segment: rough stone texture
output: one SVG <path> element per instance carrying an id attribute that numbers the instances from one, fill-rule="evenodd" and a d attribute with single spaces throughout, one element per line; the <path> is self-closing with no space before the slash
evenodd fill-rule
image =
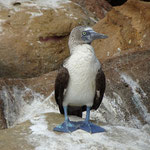
<path id="1" fill-rule="evenodd" d="M 105 73 L 107 81 L 106 93 L 105 95 L 111 99 L 117 99 L 116 95 L 119 95 L 124 104 L 121 105 L 116 103 L 121 111 L 125 114 L 124 119 L 126 121 L 131 120 L 132 115 L 136 116 L 138 120 L 140 120 L 143 125 L 148 122 L 142 114 L 141 116 L 141 108 L 137 107 L 133 102 L 134 94 L 132 88 L 125 82 L 121 78 L 121 74 L 127 74 L 133 81 L 140 85 L 141 89 L 136 87 L 137 96 L 139 93 L 140 97 L 137 100 L 141 101 L 148 111 L 150 111 L 150 104 L 149 106 L 150 100 L 150 86 L 149 88 L 150 82 L 150 50 L 143 51 L 139 51 L 123 55 L 122 56 L 113 58 L 103 62 L 103 69 Z M 0 117 L 0 127 L 8 126 L 12 126 L 16 121 L 22 107 L 22 102 L 26 102 L 28 104 L 32 103 L 32 101 L 36 99 L 35 95 L 38 93 L 44 97 L 40 99 L 43 100 L 50 95 L 54 88 L 54 83 L 57 72 L 50 72 L 50 73 L 43 75 L 39 77 L 26 79 L 0 79 L 0 98 L 4 103 L 4 107 L 0 105 L 1 111 L 5 113 Z M 103 113 L 105 118 L 107 121 L 110 125 L 113 121 L 114 113 L 111 114 L 108 110 L 104 112 L 101 112 L 101 110 L 104 106 L 102 104 L 102 108 L 99 110 L 102 115 Z M 123 118 L 119 116 L 121 113 L 118 114 L 119 117 L 118 119 L 120 122 Z M 146 96 L 143 95 L 142 90 L 146 93 Z M 51 102 L 55 105 L 54 98 Z M 4 117 L 7 121 L 5 123 Z M 109 114 L 105 116 L 106 115 L 104 114 Z M 110 104 L 111 106 L 111 101 Z"/>
<path id="2" fill-rule="evenodd" d="M 119 118 L 121 119 L 120 120 L 124 119 L 128 122 L 130 120 L 132 116 L 136 116 L 138 120 L 140 120 L 143 124 L 148 123 L 150 123 L 150 113 L 149 115 L 149 119 L 147 118 L 146 120 L 146 118 L 148 114 L 144 115 L 144 109 L 141 109 L 142 105 L 146 106 L 147 112 L 147 113 L 150 112 L 150 104 L 149 106 L 150 100 L 150 56 L 150 50 L 146 50 L 144 51 L 139 51 L 131 53 L 126 54 L 121 56 L 110 59 L 104 62 L 103 66 L 104 72 L 105 72 L 107 81 L 106 96 L 116 99 L 117 99 L 116 95 L 118 95 L 122 99 L 123 103 L 120 107 L 121 112 L 125 112 L 125 118 Z M 132 79 L 130 83 L 132 87 L 122 80 L 121 76 L 122 74 L 126 75 L 130 78 Z M 139 85 L 137 86 L 136 86 L 133 82 L 137 84 Z M 135 91 L 132 91 L 134 87 Z M 116 103 L 118 106 L 117 102 Z M 119 115 L 122 113 L 118 114 Z"/>
<path id="3" fill-rule="evenodd" d="M 34 78 L 24 79 L 11 79 L 1 78 L 0 81 L 0 129 L 7 128 L 11 126 L 16 122 L 17 118 L 20 114 L 20 112 L 24 104 L 24 101 L 26 104 L 30 104 L 35 98 L 36 93 L 38 93 L 43 96 L 43 99 L 41 97 L 41 101 L 45 98 L 51 94 L 54 88 L 54 83 L 56 75 L 56 72 L 50 72 L 50 73 L 42 75 L 42 76 Z"/>
<path id="4" fill-rule="evenodd" d="M 64 116 L 54 113 L 49 113 L 47 114 L 42 114 L 35 117 L 28 121 L 9 129 L 3 130 L 1 131 L 0 138 L 0 149 L 3 150 L 29 150 L 42 149 L 46 150 L 51 149 L 77 149 L 75 148 L 82 149 L 99 149 L 104 150 L 102 149 L 108 150 L 110 149 L 117 150 L 125 148 L 126 149 L 132 149 L 149 150 L 150 146 L 149 147 L 150 141 L 149 139 L 150 135 L 150 131 L 148 126 L 146 127 L 142 130 L 133 128 L 126 127 L 102 126 L 107 129 L 107 132 L 96 134 L 92 134 L 92 135 L 81 130 L 78 130 L 70 134 L 68 133 L 58 133 L 53 131 L 53 128 L 57 125 L 64 121 Z M 34 124 L 32 124 L 32 121 L 34 121 Z M 73 120 L 77 121 L 77 119 Z M 95 120 L 94 123 L 96 123 Z M 131 144 L 126 144 L 129 143 Z"/>
<path id="5" fill-rule="evenodd" d="M 77 3 L 81 6 L 82 6 L 83 9 L 88 13 L 92 12 L 95 16 L 97 18 L 101 19 L 105 17 L 108 11 L 109 11 L 113 8 L 112 7 L 107 1 L 103 0 L 72 0 L 72 1 Z"/>
<path id="6" fill-rule="evenodd" d="M 30 7 L 24 6 L 23 4 L 14 6 L 12 6 L 16 8 L 8 9 L 1 9 L 1 13 L 0 16 L 1 20 L 0 22 L 1 26 L 0 31 L 0 76 L 11 77 L 24 77 L 24 78 L 37 76 L 48 72 L 57 69 L 62 62 L 69 54 L 68 49 L 68 36 L 72 28 L 76 26 L 85 24 L 92 25 L 94 21 L 92 22 L 90 18 L 94 16 L 90 13 L 87 12 L 83 9 L 85 5 L 87 10 L 93 8 L 91 9 L 98 10 L 94 7 L 100 6 L 99 12 L 103 8 L 110 8 L 106 6 L 104 1 L 75 1 L 81 5 L 78 5 L 72 2 L 65 4 L 60 8 L 55 10 L 51 8 L 47 9 L 40 9 L 34 6 Z M 113 8 L 107 15 L 106 17 L 97 23 L 94 27 L 96 31 L 104 33 L 110 37 L 108 39 L 98 40 L 94 41 L 93 45 L 97 54 L 98 58 L 102 61 L 108 58 L 128 52 L 133 51 L 141 50 L 145 49 L 149 47 L 150 31 L 149 33 L 150 22 L 149 13 L 150 3 L 142 1 L 134 0 L 129 0 L 128 2 L 121 6 Z M 99 3 L 96 5 L 94 4 Z"/>
<path id="7" fill-rule="evenodd" d="M 7 125 L 4 113 L 4 105 L 2 99 L 0 99 L 0 129 L 4 129 L 7 128 Z"/>
<path id="8" fill-rule="evenodd" d="M 30 131 L 29 128 L 27 128 L 30 124 L 31 123 L 27 122 L 23 124 L 25 125 L 24 126 L 22 129 L 22 125 L 17 126 L 17 127 L 5 130 L 1 130 L 0 139 L 1 143 L 0 141 L 0 149 L 3 150 L 21 150 L 25 149 L 29 150 L 34 149 L 32 145 L 29 145 L 27 141 L 25 139 L 28 133 L 29 135 Z"/>
<path id="9" fill-rule="evenodd" d="M 107 80 L 107 86 L 106 95 L 113 99 L 116 96 L 112 93 L 115 92 L 126 102 L 127 109 L 121 107 L 120 109 L 126 114 L 126 119 L 127 121 L 132 113 L 144 124 L 146 121 L 133 103 L 132 99 L 133 97 L 133 92 L 130 86 L 121 80 L 120 75 L 122 73 L 128 74 L 135 81 L 139 84 L 147 95 L 147 97 L 141 96 L 148 111 L 150 110 L 149 103 L 150 91 L 149 87 L 150 67 L 150 51 L 143 49 L 149 45 L 150 34 L 149 31 L 149 11 L 147 11 L 150 6 L 148 2 L 137 1 L 131 0 L 122 6 L 114 9 L 100 22 L 93 27 L 99 32 L 104 30 L 106 31 L 101 33 L 108 33 L 109 37 L 108 39 L 102 40 L 94 43 L 96 54 L 100 60 L 103 60 L 103 65 Z M 31 34 L 24 32 L 27 23 L 25 18 L 32 17 L 29 14 L 24 16 L 25 21 L 18 24 L 15 20 L 16 19 L 20 20 L 22 15 L 23 11 L 19 12 L 17 18 L 15 18 L 16 13 L 14 14 L 8 15 L 8 11 L 3 10 L 3 17 L 13 18 L 4 22 L 2 26 L 4 31 L 7 35 L 11 32 L 14 32 L 3 40 L 3 31 L 1 34 L 1 40 L 2 44 L 1 48 L 1 63 L 5 59 L 10 58 L 11 66 L 2 64 L 5 70 L 1 70 L 1 76 L 5 76 L 5 77 L 0 80 L 0 120 L 0 129 L 5 128 L 14 124 L 19 113 L 21 104 L 19 99 L 21 98 L 28 103 L 34 99 L 34 92 L 39 93 L 45 97 L 47 97 L 53 90 L 56 72 L 52 72 L 35 78 L 21 79 L 5 78 L 6 75 L 10 76 L 11 71 L 14 70 L 11 76 L 21 76 L 26 77 L 31 76 L 30 71 L 34 74 L 38 75 L 37 69 L 38 71 L 39 65 L 35 66 L 33 62 L 37 63 L 39 61 L 40 63 L 45 63 L 44 56 L 51 58 L 59 57 L 58 53 L 54 54 L 50 48 L 50 55 L 48 56 L 48 50 L 49 46 L 52 46 L 62 42 L 63 40 L 59 41 L 59 38 L 65 38 L 67 42 L 67 37 L 72 27 L 68 28 L 67 24 L 61 33 L 58 27 L 59 34 L 57 33 L 46 24 L 43 25 L 44 20 L 49 17 L 44 12 L 48 11 L 53 12 L 50 8 L 50 10 L 43 10 L 42 18 L 36 17 L 29 23 L 27 32 L 31 30 L 37 36 L 35 37 Z M 29 60 L 33 54 L 37 53 L 39 58 L 31 63 Z M 30 43 L 31 49 L 24 51 L 19 49 L 21 46 L 26 47 Z M 62 60 L 67 55 L 66 52 L 60 52 L 60 56 Z M 30 42 L 24 43 L 24 36 L 30 35 L 28 39 Z M 14 65 L 12 60 L 16 60 L 16 64 L 20 64 L 18 72 L 17 65 Z M 11 57 L 5 52 L 8 50 L 13 52 Z M 39 27 L 35 28 L 31 24 L 32 21 Z M 41 51 L 36 52 L 37 46 L 39 46 Z M 9 42 L 10 46 L 6 45 L 6 38 Z M 41 65 L 41 72 L 44 73 L 42 64 Z M 136 94 L 141 94 L 139 88 Z M 22 39 L 18 38 L 21 32 Z M 25 73 L 24 71 L 26 65 L 27 69 Z M 33 45 L 37 42 L 40 45 Z M 27 66 L 24 62 L 30 63 Z M 9 26 L 8 30 L 6 30 L 6 26 Z M 35 31 L 40 28 L 40 32 Z M 47 45 L 47 49 L 42 48 Z M 107 52 L 107 48 L 112 49 Z M 27 91 L 26 88 L 32 89 Z M 108 59 L 113 56 L 115 58 Z M 48 31 L 43 29 L 48 28 Z M 44 61 L 40 62 L 41 58 Z M 47 51 L 45 54 L 43 50 Z M 21 75 L 19 71 L 23 72 Z M 20 44 L 19 48 L 16 47 Z M 75 7 L 79 7 L 76 4 Z M 101 28 L 98 28 L 100 24 Z M 100 49 L 97 47 L 103 47 Z M 107 56 L 109 51 L 109 57 Z M 117 58 L 116 55 L 120 55 Z"/>
<path id="10" fill-rule="evenodd" d="M 0 13 L 0 58 L 0 76 L 11 77 L 26 77 L 24 78 L 36 76 L 46 73 L 55 69 L 60 65 L 64 58 L 68 56 L 68 36 L 70 32 L 75 26 L 80 25 L 92 25 L 94 22 L 90 20 L 89 16 L 86 15 L 80 6 L 70 2 L 71 3 L 64 4 L 59 8 L 52 8 L 42 9 L 38 7 L 33 5 L 29 6 L 24 4 L 12 6 L 12 9 L 7 9 L 1 8 Z"/>
<path id="11" fill-rule="evenodd" d="M 150 4 L 149 2 L 145 2 L 138 0 L 127 0 L 129 1 L 125 3 L 121 6 L 117 7 L 113 7 L 113 9 L 109 12 L 108 12 L 106 17 L 97 23 L 94 27 L 94 29 L 98 32 L 104 33 L 105 34 L 109 36 L 109 38 L 104 40 L 98 40 L 94 41 L 93 45 L 95 49 L 96 53 L 101 60 L 104 60 L 108 58 L 128 52 L 132 51 L 143 50 L 149 48 L 150 44 L 150 29 L 149 31 L 150 25 Z"/>
<path id="12" fill-rule="evenodd" d="M 149 3 L 131 0 L 121 7 L 117 7 L 111 11 L 105 19 L 100 22 L 94 27 L 96 30 L 109 35 L 110 39 L 101 40 L 99 45 L 95 40 L 94 46 L 96 50 L 96 54 L 100 60 L 103 60 L 103 69 L 106 75 L 107 83 L 105 98 L 100 108 L 95 113 L 94 117 L 98 124 L 104 125 L 108 132 L 91 136 L 80 130 L 72 134 L 57 134 L 52 131 L 53 127 L 62 122 L 64 118 L 62 115 L 54 113 L 42 114 L 34 118 L 27 119 L 31 120 L 8 129 L 0 131 L 0 150 L 13 150 L 24 149 L 29 150 L 37 148 L 48 148 L 52 146 L 51 142 L 55 142 L 56 145 L 60 145 L 60 141 L 65 142 L 61 145 L 65 147 L 67 142 L 63 140 L 64 138 L 71 143 L 73 140 L 77 147 L 80 145 L 86 149 L 94 148 L 101 149 L 109 149 L 109 147 L 119 150 L 121 145 L 126 149 L 150 149 L 150 130 L 149 126 L 150 120 L 149 116 L 150 108 L 150 58 L 149 41 L 150 37 L 149 28 Z M 9 78 L 10 76 L 17 77 L 21 76 L 26 77 L 39 75 L 33 64 L 34 61 L 29 61 L 34 52 L 32 50 L 41 45 L 41 51 L 38 61 L 47 54 L 42 51 L 45 45 L 48 49 L 50 45 L 56 45 L 55 41 L 62 45 L 61 40 L 65 39 L 67 44 L 67 36 L 72 28 L 75 24 L 70 27 L 65 28 L 63 32 L 56 33 L 55 34 L 53 28 L 49 34 L 42 28 L 43 23 L 48 16 L 45 13 L 45 17 L 41 23 L 37 16 L 31 21 L 40 22 L 40 25 L 36 28 L 40 28 L 40 32 L 36 31 L 33 26 L 28 26 L 34 31 L 36 36 L 29 36 L 30 47 L 28 43 L 19 42 L 26 39 L 23 37 L 29 34 L 24 32 L 27 23 L 22 27 L 12 20 L 22 19 L 18 11 L 17 17 L 15 18 L 16 13 L 11 15 L 5 10 L 3 10 L 3 15 L 7 16 L 14 19 L 1 23 L 4 31 L 5 29 L 8 36 L 5 41 L 2 37 L 4 36 L 2 31 L 0 37 L 2 41 L 1 44 L 1 54 L 2 54 L 1 63 L 9 53 L 3 53 L 4 50 L 10 53 L 10 49 L 15 55 L 11 54 L 13 60 L 20 63 L 19 67 L 13 64 L 7 66 L 2 64 L 0 66 L 4 66 L 5 75 L 1 69 L 1 76 L 4 76 L 0 80 L 0 129 L 3 129 L 14 125 L 20 112 L 23 108 L 22 101 L 32 105 L 33 99 L 38 103 L 39 101 L 37 97 L 42 95 L 41 101 L 50 96 L 53 90 L 55 77 L 57 72 L 55 71 L 33 78 L 21 79 L 5 78 L 7 73 Z M 133 85 L 132 87 L 120 78 L 123 73 L 132 79 L 132 82 L 136 82 L 138 86 Z M 21 47 L 29 47 L 27 53 L 23 51 L 24 56 L 20 57 L 20 49 L 15 48 L 19 45 Z M 119 127 L 114 125 L 123 125 L 122 122 L 126 122 L 130 126 L 130 121 L 134 122 L 131 128 Z M 68 55 L 62 50 L 60 53 L 60 61 L 57 65 Z M 32 67 L 24 73 L 26 59 L 28 63 L 30 62 L 27 68 Z M 59 57 L 59 54 L 50 53 L 55 59 Z M 99 122 L 98 118 L 102 116 L 106 122 Z M 42 70 L 44 59 L 41 63 L 41 74 L 47 72 Z M 56 106 L 53 97 L 49 104 Z M 104 101 L 108 100 L 108 104 L 112 110 L 107 108 Z M 48 147 L 40 147 L 41 141 Z M 7 44 L 7 40 L 11 43 L 8 47 L 2 44 Z M 135 104 L 136 97 L 140 105 Z M 86 144 L 86 137 L 91 138 Z M 85 146 L 91 142 L 93 143 L 88 147 Z M 21 38 L 15 38 L 19 36 L 19 31 L 21 34 Z M 49 28 L 49 27 L 45 23 L 44 28 Z M 31 123 L 34 119 L 36 126 Z M 31 128 L 39 130 L 33 132 Z M 139 121 L 142 125 L 139 130 Z M 8 34 L 13 31 L 13 36 Z M 8 31 L 7 30 L 6 26 L 10 27 Z M 31 69 L 35 70 L 30 74 Z M 43 10 L 43 14 L 48 10 Z M 33 45 L 38 41 L 38 45 Z M 146 108 L 141 108 L 143 104 Z M 126 148 L 127 143 L 131 143 Z M 25 14 L 23 20 L 27 17 Z M 15 41 L 17 45 L 13 45 Z M 15 71 L 10 75 L 11 71 Z M 136 91 L 132 91 L 134 87 Z M 33 105 L 30 109 L 34 109 Z M 96 139 L 100 140 L 97 143 Z M 24 64 L 21 63 L 23 59 Z M 19 71 L 23 72 L 21 75 Z M 101 28 L 98 27 L 100 24 Z M 106 56 L 109 54 L 110 57 Z M 35 64 L 37 63 L 35 59 Z M 38 64 L 36 69 L 38 69 Z"/>

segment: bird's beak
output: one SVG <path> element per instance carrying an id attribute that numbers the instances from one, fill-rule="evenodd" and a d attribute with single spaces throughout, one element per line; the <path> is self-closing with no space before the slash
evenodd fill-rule
<path id="1" fill-rule="evenodd" d="M 103 39 L 108 38 L 108 36 L 100 33 L 94 32 L 96 31 L 91 31 L 91 34 L 92 40 L 99 39 Z"/>

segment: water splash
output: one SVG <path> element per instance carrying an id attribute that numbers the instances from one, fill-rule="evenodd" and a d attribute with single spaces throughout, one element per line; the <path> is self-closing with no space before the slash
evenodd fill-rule
<path id="1" fill-rule="evenodd" d="M 4 113 L 6 121 L 8 127 L 12 126 L 16 121 L 17 119 L 18 114 L 19 116 L 19 112 L 21 108 L 22 104 L 21 105 L 22 101 L 20 101 L 22 93 L 22 92 L 14 87 L 13 89 L 13 93 L 8 87 L 2 87 L 2 90 L 0 92 L 0 96 L 3 101 L 4 105 Z"/>
<path id="2" fill-rule="evenodd" d="M 126 123 L 124 117 L 125 119 L 125 115 L 123 109 L 122 111 L 123 102 L 119 95 L 118 94 L 114 92 L 113 95 L 115 96 L 114 98 L 110 98 L 110 97 L 105 95 L 102 102 L 101 106 L 96 111 L 92 111 L 91 116 L 92 119 L 97 121 L 101 122 L 101 121 L 107 124 L 116 125 L 125 125 Z"/>
<path id="3" fill-rule="evenodd" d="M 62 149 L 74 149 L 78 150 L 83 149 L 91 149 L 95 150 L 95 149 L 124 150 L 128 149 L 137 150 L 150 150 L 150 126 L 146 125 L 142 128 L 139 129 L 127 126 L 126 125 L 127 122 L 124 119 L 125 115 L 122 109 L 125 105 L 124 101 L 121 99 L 120 95 L 114 92 L 112 98 L 105 96 L 102 104 L 100 108 L 96 111 L 91 112 L 91 119 L 97 121 L 107 123 L 103 126 L 107 131 L 106 133 L 98 134 L 94 134 L 92 135 L 80 130 L 76 131 L 71 134 L 57 134 L 48 128 L 54 124 L 46 118 L 50 116 L 44 113 L 55 112 L 59 112 L 57 106 L 51 100 L 54 94 L 54 91 L 47 97 L 36 92 L 31 89 L 26 87 L 23 89 L 17 88 L 19 87 L 14 87 L 11 89 L 4 87 L 3 86 L 0 97 L 5 101 L 6 113 L 9 117 L 9 122 L 21 123 L 27 120 L 30 120 L 31 124 L 29 128 L 31 132 L 25 139 L 37 150 Z M 127 124 L 140 124 L 139 120 L 135 116 L 131 116 L 132 121 Z M 13 119 L 14 115 L 16 117 Z"/>
<path id="4" fill-rule="evenodd" d="M 90 134 L 81 130 L 78 130 L 70 134 L 66 133 L 60 134 L 58 134 L 48 129 L 49 125 L 50 124 L 46 118 L 47 116 L 43 114 L 43 115 L 38 116 L 31 119 L 30 120 L 32 124 L 30 127 L 31 133 L 28 137 L 27 141 L 32 144 L 35 148 L 35 150 L 44 150 L 55 149 L 62 150 L 60 149 L 66 150 L 70 149 L 74 150 L 78 150 L 82 149 L 84 150 L 88 149 L 93 150 L 105 150 L 103 149 L 110 150 L 125 150 L 129 149 L 136 150 L 149 150 L 150 146 L 149 144 L 150 142 L 149 134 L 144 130 L 140 130 L 135 128 L 131 128 L 118 126 L 104 126 L 104 128 L 108 131 L 98 134 Z"/>
<path id="5" fill-rule="evenodd" d="M 39 114 L 51 112 L 58 112 L 58 108 L 56 106 L 51 100 L 54 94 L 54 92 L 52 92 L 49 96 L 45 98 L 45 96 L 38 93 L 37 93 L 29 88 L 25 87 L 24 89 L 19 89 L 18 87 L 14 87 L 11 89 L 7 87 L 4 86 L 0 92 L 0 96 L 4 103 L 4 113 L 8 128 L 16 124 L 24 122 L 32 117 L 33 117 Z"/>
<path id="6" fill-rule="evenodd" d="M 136 107 L 139 111 L 139 112 L 145 121 L 150 124 L 150 113 L 148 113 L 148 111 L 146 107 L 143 103 L 142 97 L 145 98 L 147 98 L 146 94 L 137 82 L 134 81 L 129 75 L 125 74 L 121 74 L 121 78 L 123 82 L 127 83 L 131 89 L 133 94 L 132 100 Z"/>
<path id="7" fill-rule="evenodd" d="M 134 127 L 138 125 L 135 123 L 133 118 L 130 118 L 130 121 L 126 121 L 126 113 L 130 114 L 127 108 L 125 103 L 117 93 L 113 92 L 113 98 L 110 97 L 105 95 L 102 102 L 101 106 L 96 110 L 92 111 L 91 115 L 91 119 L 96 121 L 98 122 L 102 122 L 106 124 L 112 125 L 127 126 Z M 138 126 L 142 127 L 141 126 L 141 125 L 140 120 Z"/>
<path id="8" fill-rule="evenodd" d="M 33 91 L 32 90 L 28 88 L 27 90 L 31 91 L 33 96 L 34 96 L 30 104 L 26 103 L 22 98 L 23 103 L 22 108 L 19 115 L 17 120 L 16 123 L 20 123 L 24 122 L 37 115 L 47 113 L 53 112 L 57 112 L 58 114 L 58 108 L 51 100 L 54 94 L 54 92 L 52 92 L 49 96 L 45 98 L 44 95 L 42 95 Z"/>

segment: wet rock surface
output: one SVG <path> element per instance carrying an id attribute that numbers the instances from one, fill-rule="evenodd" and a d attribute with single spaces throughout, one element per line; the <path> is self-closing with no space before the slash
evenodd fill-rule
<path id="1" fill-rule="evenodd" d="M 150 50 L 146 50 L 144 51 L 139 51 L 127 54 L 117 57 L 113 59 L 110 59 L 104 62 L 103 67 L 106 75 L 107 81 L 107 86 L 105 95 L 108 96 L 109 102 L 115 107 L 119 106 L 119 110 L 116 109 L 113 117 L 113 112 L 112 115 L 105 115 L 108 116 L 107 121 L 111 123 L 114 121 L 111 121 L 117 119 L 119 123 L 123 120 L 129 124 L 131 120 L 131 126 L 140 127 L 139 124 L 137 124 L 133 118 L 135 118 L 141 122 L 141 125 L 144 124 L 150 123 L 150 104 L 149 106 L 150 98 L 150 87 L 148 86 L 150 83 Z M 112 99 L 114 99 L 113 103 Z M 109 111 L 107 112 L 110 113 Z"/>
<path id="2" fill-rule="evenodd" d="M 108 124 L 122 125 L 126 124 L 133 127 L 141 128 L 145 124 L 150 123 L 150 113 L 149 115 L 150 107 L 149 103 L 150 91 L 149 85 L 150 77 L 150 57 L 149 59 L 150 51 L 146 49 L 145 51 L 135 52 L 111 59 L 103 62 L 103 69 L 105 73 L 107 81 L 107 85 L 104 102 L 101 107 L 96 113 L 100 115 L 101 113 L 104 122 Z M 4 116 L 1 119 L 1 126 L 6 123 L 7 127 L 11 126 L 16 123 L 18 118 L 26 105 L 30 105 L 34 102 L 41 103 L 47 98 L 52 99 L 52 106 L 57 107 L 54 101 L 53 94 L 51 94 L 54 88 L 54 83 L 57 72 L 51 72 L 39 77 L 28 79 L 1 79 L 0 86 L 1 93 L 0 97 L 5 106 L 1 105 L 2 111 Z M 140 122 L 137 124 L 134 118 Z M 3 118 L 5 118 L 7 122 L 4 122 Z"/>
<path id="3" fill-rule="evenodd" d="M 1 127 L 0 129 L 7 128 L 15 124 L 16 121 L 20 114 L 20 111 L 22 111 L 22 107 L 24 107 L 24 105 L 31 104 L 35 99 L 39 99 L 39 101 L 41 101 L 45 98 L 51 94 L 54 88 L 54 83 L 56 75 L 56 72 L 51 72 L 49 73 L 39 77 L 26 79 L 9 79 L 1 78 L 0 81 L 0 126 Z"/>
<path id="4" fill-rule="evenodd" d="M 28 142 L 26 140 L 27 135 L 31 132 L 29 128 L 28 128 L 30 124 L 31 123 L 27 122 L 22 125 L 19 125 L 13 128 L 12 128 L 5 130 L 1 130 L 0 133 L 1 131 L 0 138 L 0 149 L 3 150 L 16 150 L 20 149 L 21 150 L 25 149 L 30 150 L 35 148 L 32 145 L 28 144 Z"/>
<path id="5" fill-rule="evenodd" d="M 93 45 L 95 49 L 97 57 L 101 60 L 103 69 L 106 76 L 107 85 L 104 99 L 99 109 L 91 112 L 91 121 L 104 127 L 108 131 L 104 133 L 92 135 L 79 130 L 71 134 L 62 134 L 53 132 L 53 127 L 63 122 L 64 116 L 59 114 L 59 111 L 54 99 L 54 84 L 57 71 L 51 71 L 58 67 L 64 58 L 68 56 L 67 46 L 68 36 L 73 27 L 79 24 L 91 24 L 90 18 L 85 12 L 82 7 L 74 3 L 64 3 L 57 11 L 51 8 L 47 9 L 43 5 L 40 9 L 32 3 L 26 3 L 16 2 L 12 4 L 16 7 L 11 10 L 1 9 L 0 34 L 0 58 L 0 122 L 0 150 L 13 150 L 24 149 L 29 150 L 36 149 L 40 150 L 59 149 L 109 149 L 118 150 L 122 149 L 143 150 L 150 150 L 150 87 L 150 59 L 149 38 L 150 34 L 149 29 L 149 3 L 142 1 L 128 0 L 128 2 L 121 6 L 113 8 L 104 19 L 97 23 L 94 27 L 96 31 L 107 34 L 109 37 L 108 39 L 95 41 Z M 75 121 L 82 119 L 70 116 Z M 58 19 L 58 24 L 56 24 L 54 17 Z M 91 4 L 90 0 L 85 3 Z M 58 31 L 54 30 L 55 25 Z M 90 11 L 87 4 L 87 10 Z M 85 112 L 82 117 L 85 118 Z"/>
<path id="6" fill-rule="evenodd" d="M 1 100 L 9 103 L 11 107 L 4 106 L 3 110 L 4 114 L 3 118 L 6 117 L 6 124 L 9 129 L 1 130 L 0 139 L 0 149 L 3 150 L 27 149 L 27 150 L 44 148 L 45 150 L 50 148 L 65 149 L 69 149 L 76 147 L 86 149 L 92 149 L 93 147 L 99 149 L 115 149 L 120 150 L 120 148 L 142 150 L 149 150 L 150 138 L 150 132 L 149 119 L 150 115 L 149 113 L 150 109 L 149 104 L 150 91 L 149 87 L 150 67 L 150 50 L 143 51 L 139 51 L 123 55 L 103 62 L 103 67 L 107 80 L 107 86 L 105 96 L 99 110 L 91 112 L 91 120 L 104 127 L 107 131 L 106 133 L 97 134 L 91 135 L 83 131 L 79 130 L 71 134 L 63 134 L 52 132 L 53 127 L 63 122 L 64 116 L 59 114 L 58 108 L 55 103 L 52 92 L 55 78 L 57 72 L 52 72 L 36 78 L 26 79 L 1 79 Z M 70 118 L 77 121 L 79 118 Z M 4 123 L 2 117 L 0 124 Z"/>
<path id="7" fill-rule="evenodd" d="M 149 127 L 146 127 L 141 130 L 133 128 L 117 126 L 107 126 L 100 124 L 102 126 L 108 131 L 103 133 L 97 134 L 92 134 L 92 135 L 81 130 L 78 130 L 70 134 L 66 133 L 58 133 L 53 131 L 54 127 L 62 122 L 63 122 L 64 118 L 63 116 L 55 113 L 48 113 L 46 114 L 42 114 L 35 117 L 33 117 L 28 121 L 9 129 L 5 130 L 2 131 L 0 135 L 0 146 L 1 150 L 8 150 L 6 149 L 13 150 L 24 149 L 28 150 L 37 149 L 42 149 L 46 150 L 51 149 L 87 149 L 94 149 L 92 148 L 101 149 L 107 149 L 105 150 L 114 149 L 118 150 L 121 148 L 137 150 L 147 150 L 150 148 L 149 146 L 150 140 L 149 142 L 150 132 Z M 79 119 L 71 117 L 71 119 L 76 121 Z"/>
<path id="8" fill-rule="evenodd" d="M 5 108 L 4 110 L 4 104 L 2 99 L 0 99 L 0 129 L 6 129 L 7 127 L 7 125 L 4 112 Z"/>

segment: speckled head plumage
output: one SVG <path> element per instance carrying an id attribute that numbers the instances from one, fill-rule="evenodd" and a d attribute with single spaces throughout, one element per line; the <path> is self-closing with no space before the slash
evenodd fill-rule
<path id="1" fill-rule="evenodd" d="M 92 41 L 96 39 L 104 39 L 109 37 L 105 35 L 100 33 L 95 32 L 91 27 L 83 26 L 78 26 L 74 28 L 73 29 L 70 34 L 69 39 L 69 47 L 70 49 L 74 47 L 75 46 L 85 44 L 91 44 Z"/>

